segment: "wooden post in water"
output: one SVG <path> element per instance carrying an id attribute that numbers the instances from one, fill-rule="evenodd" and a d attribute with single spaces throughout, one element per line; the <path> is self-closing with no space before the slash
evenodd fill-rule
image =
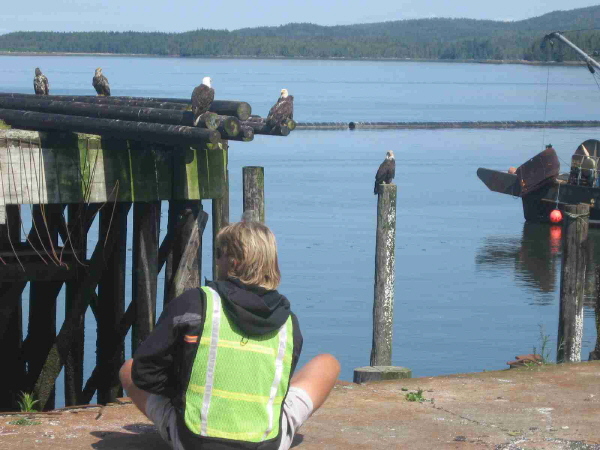
<path id="1" fill-rule="evenodd" d="M 373 313 L 373 332 L 372 349 L 370 362 L 371 366 L 391 366 L 392 355 L 393 316 L 395 271 L 395 243 L 397 186 L 393 184 L 386 184 L 379 187 L 377 212 L 376 249 L 375 264 L 374 302 Z"/>
<path id="2" fill-rule="evenodd" d="M 588 255 L 586 250 L 588 233 L 589 205 L 585 204 L 565 206 L 563 230 L 559 320 L 557 342 L 557 362 L 580 362 L 580 357 L 583 332 L 583 305 L 585 272 Z"/>
<path id="3" fill-rule="evenodd" d="M 110 233 L 116 241 L 112 252 L 107 258 L 105 267 L 98 285 L 98 303 L 96 307 L 97 321 L 97 340 L 96 363 L 100 372 L 97 394 L 98 403 L 104 404 L 114 402 L 117 397 L 121 396 L 122 390 L 118 377 L 119 368 L 124 361 L 124 343 L 116 340 L 118 324 L 124 312 L 125 302 L 126 269 L 127 249 L 127 216 L 132 204 L 123 202 L 107 203 L 100 212 L 99 223 L 99 243 L 105 242 Z M 116 347 L 120 349 L 120 359 L 113 358 Z M 83 386 L 79 390 L 81 396 Z M 77 403 L 82 403 L 81 398 Z"/>
<path id="4" fill-rule="evenodd" d="M 392 365 L 392 344 L 395 268 L 395 243 L 397 186 L 394 184 L 380 184 L 378 193 L 375 268 L 373 319 L 373 334 L 370 366 L 354 369 L 354 382 L 359 383 L 370 381 L 405 378 L 411 378 L 411 369 Z"/>
<path id="5" fill-rule="evenodd" d="M 132 354 L 134 354 L 137 348 L 148 336 L 153 329 L 156 319 L 156 304 L 158 268 L 158 249 L 160 213 L 160 202 L 135 202 L 133 208 L 133 221 L 132 302 L 135 302 L 136 318 L 132 328 Z"/>
<path id="6" fill-rule="evenodd" d="M 600 360 L 600 265 L 598 265 L 595 270 L 596 278 L 596 290 L 595 313 L 595 319 L 596 331 L 597 335 L 595 348 L 589 355 L 589 360 Z"/>
<path id="7" fill-rule="evenodd" d="M 48 353 L 56 336 L 57 299 L 62 287 L 62 281 L 53 281 L 39 282 L 30 282 L 29 289 L 29 312 L 28 331 L 24 348 L 24 352 L 28 368 L 28 383 L 30 387 L 38 380 Z M 32 230 L 29 241 L 49 266 L 60 265 L 59 256 L 56 251 L 58 244 L 58 223 L 60 223 L 65 205 L 34 205 L 32 209 Z M 52 385 L 51 394 L 45 405 L 45 409 L 52 409 L 54 405 L 54 380 L 48 379 L 44 381 Z"/>
<path id="8" fill-rule="evenodd" d="M 250 221 L 257 221 L 263 223 L 265 222 L 264 184 L 264 167 L 247 166 L 243 168 L 243 205 L 244 219 Z"/>
<path id="9" fill-rule="evenodd" d="M 5 367 L 5 386 L 0 391 L 0 410 L 10 410 L 18 406 L 16 402 L 19 392 L 26 388 L 23 384 L 25 377 L 25 363 L 21 356 L 23 342 L 22 337 L 22 311 L 21 296 L 19 292 L 14 301 L 7 299 L 0 307 L 0 316 L 6 316 L 7 325 L 0 333 L 0 344 L 3 349 L 3 363 Z M 14 246 L 18 246 L 20 239 L 20 207 L 16 205 L 6 205 L 5 213 L 6 223 L 0 225 L 0 249 L 3 253 L 10 254 Z M 0 282 L 0 292 L 7 293 L 15 283 Z"/>
<path id="10" fill-rule="evenodd" d="M 229 212 L 229 173 L 227 169 L 226 172 L 225 189 L 221 198 L 216 198 L 212 200 L 212 220 L 213 240 L 212 255 L 213 253 L 212 270 L 213 281 L 217 279 L 216 262 L 216 237 L 221 228 L 228 224 L 230 219 Z"/>
<path id="11" fill-rule="evenodd" d="M 85 333 L 84 320 L 85 314 L 83 310 L 77 320 L 77 325 L 73 330 L 69 349 L 64 359 L 64 396 L 66 405 L 74 405 L 79 403 L 79 397 L 83 380 L 84 347 Z M 98 203 L 90 204 L 71 204 L 67 205 L 69 237 L 65 247 L 74 251 L 76 260 L 73 264 L 81 268 L 87 258 L 87 241 L 89 229 L 100 207 Z M 65 292 L 65 315 L 75 307 L 77 300 L 76 296 L 79 282 L 79 278 L 67 281 Z"/>

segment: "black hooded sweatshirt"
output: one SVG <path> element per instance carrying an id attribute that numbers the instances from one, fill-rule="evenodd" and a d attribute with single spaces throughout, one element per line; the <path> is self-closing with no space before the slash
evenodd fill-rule
<path id="1" fill-rule="evenodd" d="M 169 303 L 161 315 L 154 330 L 138 348 L 133 357 L 132 380 L 137 387 L 148 392 L 168 397 L 174 405 L 180 418 L 185 408 L 185 397 L 198 344 L 191 344 L 184 341 L 186 335 L 200 336 L 203 330 L 206 305 L 204 292 L 198 288 L 187 291 Z M 225 281 L 210 282 L 206 284 L 217 291 L 222 300 L 223 309 L 231 320 L 245 333 L 251 336 L 262 335 L 278 329 L 292 316 L 294 348 L 290 378 L 294 372 L 301 352 L 303 340 L 297 318 L 291 311 L 288 299 L 277 291 L 246 285 L 234 278 L 230 278 Z M 250 448 L 254 446 L 223 446 L 219 439 L 214 441 L 214 446 L 205 441 L 201 448 Z"/>

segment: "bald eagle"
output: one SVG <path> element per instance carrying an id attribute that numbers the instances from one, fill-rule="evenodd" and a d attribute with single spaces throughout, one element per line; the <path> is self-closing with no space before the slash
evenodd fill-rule
<path id="1" fill-rule="evenodd" d="M 386 157 L 380 165 L 378 169 L 375 177 L 375 181 L 374 194 L 377 195 L 378 193 L 378 186 L 381 184 L 390 184 L 395 176 L 395 160 L 393 151 L 389 150 L 386 154 Z"/>
<path id="2" fill-rule="evenodd" d="M 34 90 L 36 95 L 49 95 L 49 83 L 47 77 L 43 74 L 39 68 L 35 68 L 35 76 L 33 81 L 34 85 Z"/>
<path id="3" fill-rule="evenodd" d="M 267 125 L 272 129 L 278 126 L 285 125 L 289 119 L 293 119 L 293 102 L 294 98 L 289 94 L 287 89 L 282 89 L 280 96 L 276 103 L 272 107 L 269 112 L 266 121 Z"/>
<path id="4" fill-rule="evenodd" d="M 95 74 L 93 78 L 93 86 L 99 96 L 110 96 L 110 89 L 108 79 L 103 75 L 101 67 L 95 70 Z"/>
<path id="5" fill-rule="evenodd" d="M 208 111 L 211 104 L 214 99 L 214 90 L 211 86 L 212 79 L 208 76 L 203 78 L 202 83 L 194 89 L 191 96 L 192 110 L 194 117 L 194 126 L 196 126 L 200 120 L 200 116 Z"/>

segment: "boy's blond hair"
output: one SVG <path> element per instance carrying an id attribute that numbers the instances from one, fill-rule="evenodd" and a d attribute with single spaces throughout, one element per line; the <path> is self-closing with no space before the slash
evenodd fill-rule
<path id="1" fill-rule="evenodd" d="M 230 261 L 227 276 L 236 278 L 245 284 L 259 286 L 272 291 L 278 287 L 281 277 L 278 263 L 276 239 L 270 229 L 260 222 L 248 221 L 243 221 L 227 225 L 221 229 L 216 238 L 217 258 L 221 254 L 226 255 Z"/>

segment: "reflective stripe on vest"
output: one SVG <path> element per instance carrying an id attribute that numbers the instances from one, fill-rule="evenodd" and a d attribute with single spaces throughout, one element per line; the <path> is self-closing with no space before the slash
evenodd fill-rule
<path id="1" fill-rule="evenodd" d="M 196 354 L 186 395 L 185 422 L 190 431 L 197 435 L 251 442 L 261 442 L 275 437 L 279 434 L 281 408 L 288 388 L 293 350 L 293 329 L 291 315 L 281 328 L 265 335 L 247 337 L 223 311 L 220 297 L 216 291 L 208 287 L 202 287 L 206 298 L 206 316 L 202 333 Z"/>

